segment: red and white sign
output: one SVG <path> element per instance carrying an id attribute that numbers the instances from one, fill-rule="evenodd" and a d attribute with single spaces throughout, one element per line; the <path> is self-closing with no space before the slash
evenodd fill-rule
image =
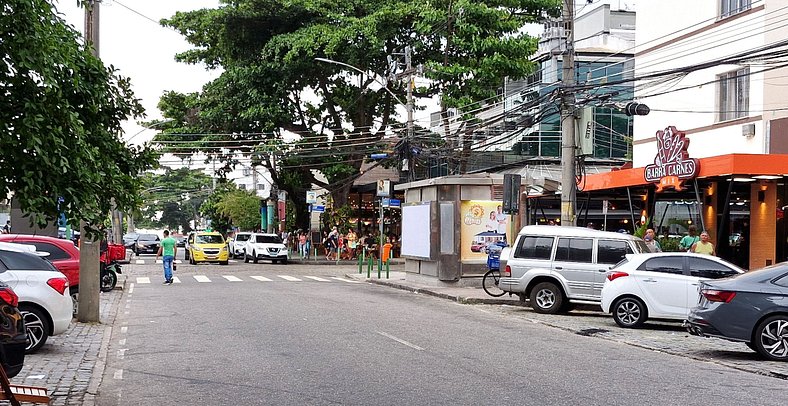
<path id="1" fill-rule="evenodd" d="M 646 181 L 652 183 L 657 183 L 657 193 L 669 187 L 681 191 L 683 181 L 696 177 L 700 166 L 699 159 L 689 158 L 687 150 L 690 140 L 686 138 L 685 133 L 678 130 L 673 126 L 669 126 L 664 130 L 658 131 L 656 135 L 658 151 L 653 164 L 645 166 L 644 176 Z"/>

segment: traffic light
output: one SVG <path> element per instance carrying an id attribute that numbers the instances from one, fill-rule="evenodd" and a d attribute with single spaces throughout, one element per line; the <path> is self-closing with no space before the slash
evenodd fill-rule
<path id="1" fill-rule="evenodd" d="M 644 116 L 650 114 L 650 108 L 646 105 L 641 103 L 633 102 L 628 102 L 625 107 L 625 112 L 627 116 Z"/>

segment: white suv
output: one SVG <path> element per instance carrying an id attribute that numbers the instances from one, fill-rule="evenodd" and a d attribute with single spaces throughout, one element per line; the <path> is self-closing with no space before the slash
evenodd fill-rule
<path id="1" fill-rule="evenodd" d="M 270 260 L 274 263 L 280 262 L 284 264 L 288 262 L 288 249 L 279 236 L 275 234 L 252 233 L 246 242 L 244 250 L 244 261 L 248 263 L 250 259 L 255 263 L 258 263 L 259 259 L 265 259 Z"/>
<path id="2" fill-rule="evenodd" d="M 230 255 L 234 258 L 240 257 L 244 255 L 244 251 L 246 243 L 250 238 L 253 233 L 249 232 L 238 232 L 228 241 Z"/>

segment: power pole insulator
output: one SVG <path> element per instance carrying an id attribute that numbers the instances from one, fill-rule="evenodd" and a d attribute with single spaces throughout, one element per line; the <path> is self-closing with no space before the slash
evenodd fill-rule
<path id="1" fill-rule="evenodd" d="M 641 103 L 635 102 L 629 102 L 625 107 L 625 114 L 628 116 L 644 116 L 650 114 L 650 108 L 646 105 Z"/>

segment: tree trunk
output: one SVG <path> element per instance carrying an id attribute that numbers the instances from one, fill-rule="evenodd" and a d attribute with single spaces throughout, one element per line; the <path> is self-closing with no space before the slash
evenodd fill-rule
<path id="1" fill-rule="evenodd" d="M 349 201 L 349 194 L 353 183 L 346 183 L 340 187 L 333 190 L 331 194 L 333 202 L 333 207 L 336 209 L 348 205 Z"/>

